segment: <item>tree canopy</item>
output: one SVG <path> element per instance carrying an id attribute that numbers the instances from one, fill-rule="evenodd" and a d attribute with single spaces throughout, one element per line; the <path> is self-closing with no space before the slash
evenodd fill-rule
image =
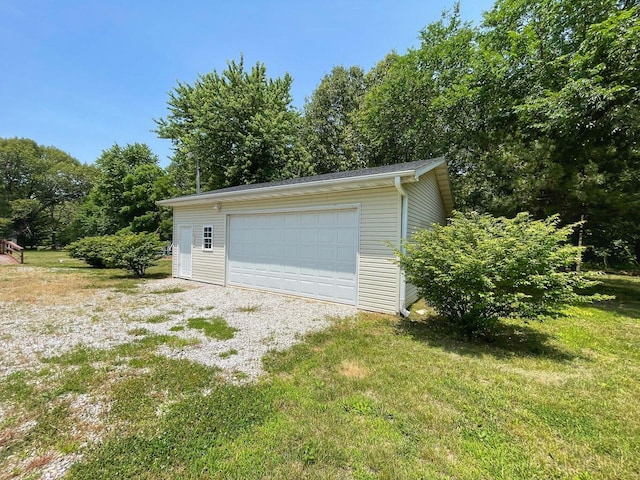
<path id="1" fill-rule="evenodd" d="M 158 158 L 147 145 L 136 143 L 122 147 L 116 144 L 104 151 L 96 161 L 97 175 L 87 201 L 83 206 L 81 214 L 77 217 L 78 228 L 83 235 L 95 235 L 114 234 L 122 229 L 127 228 L 134 232 L 152 232 L 159 231 L 166 237 L 171 226 L 167 224 L 168 211 L 156 205 L 156 201 L 174 195 L 175 190 L 167 173 L 158 164 Z"/>
<path id="2" fill-rule="evenodd" d="M 637 2 L 569 0 L 498 0 L 479 27 L 461 22 L 457 8 L 421 32 L 421 45 L 403 55 L 390 55 L 376 74 L 377 82 L 367 90 L 359 116 L 360 129 L 371 150 L 368 164 L 385 164 L 442 154 L 446 155 L 451 168 L 455 196 L 460 209 L 474 209 L 500 215 L 513 215 L 526 209 L 539 219 L 558 212 L 563 222 L 570 223 L 585 219 L 585 239 L 597 254 L 610 255 L 614 245 L 640 259 L 640 227 L 633 217 L 640 208 L 640 159 L 637 141 L 640 125 L 640 94 L 637 87 L 640 80 L 640 20 Z"/>
<path id="3" fill-rule="evenodd" d="M 305 104 L 302 133 L 305 146 L 310 154 L 313 171 L 318 174 L 357 169 L 366 166 L 364 147 L 356 122 L 356 117 L 366 90 L 365 74 L 362 68 L 353 66 L 349 68 L 338 66 L 332 69 L 331 73 L 325 76 Z"/>
<path id="4" fill-rule="evenodd" d="M 61 241 L 65 242 L 74 213 L 82 199 L 88 194 L 95 172 L 93 167 L 83 164 L 58 148 L 39 145 L 31 139 L 16 138 L 0 139 L 0 184 L 2 192 L 0 199 L 0 217 L 5 219 L 0 222 L 4 227 L 5 233 L 16 232 L 20 244 L 34 245 L 44 242 L 54 245 Z"/>
<path id="5" fill-rule="evenodd" d="M 195 186 L 196 162 L 200 164 L 202 188 L 209 189 L 252 183 L 256 183 L 303 175 L 311 172 L 306 152 L 300 144 L 300 114 L 292 107 L 290 90 L 292 79 L 288 74 L 274 79 L 267 77 L 265 65 L 258 62 L 249 71 L 245 70 L 242 56 L 238 62 L 231 61 L 222 73 L 215 71 L 198 77 L 194 84 L 179 83 L 171 93 L 168 103 L 169 115 L 156 121 L 159 137 L 172 140 L 175 152 L 172 167 L 181 192 L 192 193 Z"/>

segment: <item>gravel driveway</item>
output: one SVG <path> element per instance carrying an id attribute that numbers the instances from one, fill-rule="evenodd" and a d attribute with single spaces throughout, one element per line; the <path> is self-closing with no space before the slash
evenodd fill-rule
<path id="1" fill-rule="evenodd" d="M 68 299 L 64 304 L 45 307 L 20 303 L 0 302 L 0 378 L 21 369 L 41 367 L 40 358 L 58 355 L 79 345 L 100 348 L 106 348 L 136 340 L 135 331 L 145 329 L 152 333 L 173 335 L 200 341 L 196 344 L 176 350 L 162 347 L 159 352 L 171 358 L 183 358 L 222 368 L 228 378 L 239 380 L 255 380 L 262 372 L 261 358 L 267 351 L 286 349 L 307 333 L 327 327 L 331 318 L 355 315 L 356 309 L 352 307 L 235 288 L 215 286 L 177 279 L 144 281 L 138 293 L 131 294 L 103 290 L 74 299 Z M 238 330 L 232 339 L 221 341 L 207 337 L 199 330 L 188 328 L 176 332 L 170 329 L 186 325 L 188 319 L 196 317 L 212 318 L 216 316 L 221 317 Z M 150 317 L 162 315 L 160 323 L 149 323 Z M 220 357 L 221 353 L 237 350 L 236 354 Z M 170 293 L 171 289 L 185 289 L 177 293 Z"/>

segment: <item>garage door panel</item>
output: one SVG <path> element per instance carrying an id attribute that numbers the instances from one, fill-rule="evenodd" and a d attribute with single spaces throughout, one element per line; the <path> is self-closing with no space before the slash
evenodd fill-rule
<path id="1" fill-rule="evenodd" d="M 317 258 L 320 263 L 324 261 L 332 261 L 332 262 L 336 260 L 336 251 L 334 247 L 330 246 L 319 245 L 317 251 Z"/>
<path id="2" fill-rule="evenodd" d="M 228 273 L 229 284 L 262 288 L 269 290 L 346 303 L 355 305 L 357 288 L 356 273 L 358 242 L 358 217 L 356 209 L 344 210 L 264 214 L 258 215 L 231 215 L 229 219 Z"/>
<path id="3" fill-rule="evenodd" d="M 354 228 L 341 228 L 337 233 L 337 243 L 342 244 L 349 245 L 353 245 L 357 238 L 357 230 Z"/>
<path id="4" fill-rule="evenodd" d="M 304 262 L 311 261 L 314 265 L 317 258 L 317 246 L 312 244 L 301 244 L 299 247 L 299 258 Z"/>
<path id="5" fill-rule="evenodd" d="M 353 211 L 343 210 L 345 211 L 337 211 L 336 213 L 338 226 L 349 227 L 353 227 Z"/>
<path id="6" fill-rule="evenodd" d="M 355 259 L 353 256 L 352 248 L 347 246 L 336 246 L 336 261 L 339 266 L 345 267 L 351 271 L 355 266 Z"/>
<path id="7" fill-rule="evenodd" d="M 320 243 L 331 244 L 335 244 L 337 236 L 337 232 L 333 228 L 329 229 L 330 228 L 318 228 L 318 240 Z"/>
<path id="8" fill-rule="evenodd" d="M 278 229 L 270 228 L 262 230 L 266 241 L 269 243 L 281 242 L 282 240 L 282 230 Z"/>
<path id="9" fill-rule="evenodd" d="M 304 228 L 303 226 L 299 232 L 299 239 L 301 242 L 316 243 L 317 241 L 317 227 L 310 227 Z"/>

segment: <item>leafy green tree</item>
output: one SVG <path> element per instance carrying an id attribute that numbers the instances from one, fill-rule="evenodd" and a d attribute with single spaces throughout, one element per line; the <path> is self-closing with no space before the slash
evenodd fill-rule
<path id="1" fill-rule="evenodd" d="M 583 240 L 600 256 L 632 251 L 640 261 L 640 224 L 632 219 L 640 207 L 640 150 L 636 147 L 640 126 L 640 53 L 640 14 L 637 2 L 570 0 L 498 0 L 487 14 L 480 28 L 460 22 L 457 9 L 422 30 L 420 46 L 404 55 L 391 55 L 374 73 L 375 79 L 368 91 L 359 114 L 359 125 L 370 151 L 369 164 L 385 164 L 442 154 L 448 158 L 458 208 L 484 211 L 499 215 L 512 215 L 526 209 L 539 219 L 558 212 L 565 223 L 587 220 L 582 229 Z"/>
<path id="2" fill-rule="evenodd" d="M 50 245 L 54 248 L 58 246 L 62 235 L 63 244 L 69 239 L 68 230 L 80 203 L 88 194 L 95 177 L 96 171 L 94 167 L 82 164 L 57 148 L 53 147 L 42 147 L 41 151 L 45 167 L 37 174 L 38 190 L 36 196 L 41 202 L 43 210 L 49 216 L 50 234 Z"/>
<path id="3" fill-rule="evenodd" d="M 347 68 L 338 65 L 332 69 L 331 73 L 324 77 L 305 105 L 302 130 L 304 143 L 311 157 L 314 171 L 318 174 L 349 170 L 366 167 L 363 142 L 356 124 L 356 116 L 366 91 L 365 74 L 359 66 Z"/>
<path id="4" fill-rule="evenodd" d="M 175 193 L 168 175 L 158 164 L 158 158 L 146 144 L 135 144 L 122 147 L 116 144 L 109 149 L 105 150 L 96 162 L 98 173 L 88 199 L 83 206 L 76 221 L 79 230 L 85 235 L 111 234 L 128 227 L 132 232 L 157 231 L 170 215 L 170 211 L 156 206 L 155 201 L 168 197 Z"/>
<path id="5" fill-rule="evenodd" d="M 504 0 L 498 1 L 485 18 L 486 32 L 481 42 L 492 61 L 492 69 L 502 74 L 504 81 L 494 76 L 492 83 L 501 98 L 508 99 L 509 107 L 504 109 L 509 121 L 501 124 L 513 137 L 503 152 L 526 166 L 518 183 L 531 211 L 540 216 L 559 211 L 565 221 L 587 219 L 586 229 L 591 241 L 606 247 L 616 241 L 637 242 L 639 231 L 637 226 L 623 232 L 621 226 L 640 206 L 640 184 L 637 172 L 640 168 L 640 158 L 636 143 L 640 127 L 640 95 L 636 87 L 640 79 L 640 15 L 636 2 L 563 0 Z M 523 152 L 537 151 L 535 157 L 529 159 Z M 613 229 L 607 226 L 615 223 L 620 227 Z"/>
<path id="6" fill-rule="evenodd" d="M 472 69 L 475 56 L 477 31 L 468 24 L 461 21 L 457 6 L 452 13 L 443 15 L 442 19 L 427 26 L 420 34 L 421 48 L 409 50 L 405 55 L 390 54 L 375 68 L 367 74 L 369 86 L 358 116 L 358 124 L 369 150 L 369 164 L 373 166 L 413 161 L 445 154 L 452 148 L 461 149 L 470 144 L 470 135 L 482 127 L 482 116 L 479 108 L 482 104 L 472 93 L 468 78 Z"/>
<path id="7" fill-rule="evenodd" d="M 558 228 L 559 219 L 556 215 L 543 220 L 533 220 L 529 214 L 521 213 L 511 219 L 472 212 L 466 215 L 455 213 L 447 226 L 437 225 L 417 233 L 406 245 L 406 253 L 398 251 L 399 262 L 405 271 L 409 281 L 417 287 L 424 298 L 441 315 L 450 319 L 469 334 L 485 333 L 502 317 L 513 317 L 525 320 L 541 319 L 546 316 L 559 316 L 566 305 L 579 302 L 591 302 L 605 297 L 582 295 L 575 290 L 593 286 L 596 282 L 570 270 L 582 252 L 581 248 L 566 243 L 575 225 Z"/>
<path id="8" fill-rule="evenodd" d="M 54 248 L 58 243 L 58 234 L 69 226 L 72 216 L 68 213 L 74 210 L 87 194 L 90 188 L 94 173 L 93 167 L 81 163 L 66 153 L 54 147 L 39 146 L 34 140 L 13 138 L 0 140 L 0 183 L 3 195 L 0 199 L 0 217 L 14 218 L 17 223 L 12 227 L 24 239 L 27 231 L 35 235 L 27 238 L 41 242 L 47 239 L 35 231 L 41 231 L 43 223 L 42 215 L 48 216 L 48 241 Z M 25 205 L 39 209 L 26 214 Z M 16 203 L 12 210 L 11 203 L 19 200 L 27 200 L 31 203 Z M 29 220 L 37 221 L 38 225 L 24 223 Z"/>
<path id="9" fill-rule="evenodd" d="M 10 201 L 11 215 L 10 220 L 17 239 L 17 243 L 22 246 L 32 247 L 36 247 L 40 241 L 48 235 L 50 227 L 47 216 L 43 211 L 42 205 L 40 201 L 35 199 L 19 199 Z"/>
<path id="10" fill-rule="evenodd" d="M 291 105 L 290 90 L 292 79 L 287 73 L 283 78 L 268 79 L 265 64 L 258 63 L 246 72 L 242 57 L 239 62 L 229 62 L 227 69 L 220 74 L 216 71 L 198 77 L 193 85 L 178 83 L 168 100 L 169 116 L 156 120 L 159 137 L 172 140 L 175 152 L 171 168 L 178 182 L 178 187 L 184 193 L 193 193 L 195 188 L 196 164 L 199 163 L 202 188 L 207 189 L 268 181 L 304 175 L 311 172 L 307 154 L 300 142 L 300 115 Z"/>
<path id="11" fill-rule="evenodd" d="M 9 217 L 11 213 L 9 203 L 13 200 L 30 198 L 38 188 L 35 178 L 42 165 L 39 146 L 34 140 L 14 138 L 6 139 L 0 138 L 0 183 L 1 187 L 0 216 Z"/>

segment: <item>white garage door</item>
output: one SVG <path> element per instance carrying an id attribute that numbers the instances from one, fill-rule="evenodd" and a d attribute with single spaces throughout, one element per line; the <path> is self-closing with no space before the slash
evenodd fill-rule
<path id="1" fill-rule="evenodd" d="M 250 287 L 355 305 L 357 292 L 358 212 L 354 209 L 341 210 L 314 211 L 243 215 L 230 215 L 229 220 L 228 270 L 228 280 L 231 285 Z"/>

